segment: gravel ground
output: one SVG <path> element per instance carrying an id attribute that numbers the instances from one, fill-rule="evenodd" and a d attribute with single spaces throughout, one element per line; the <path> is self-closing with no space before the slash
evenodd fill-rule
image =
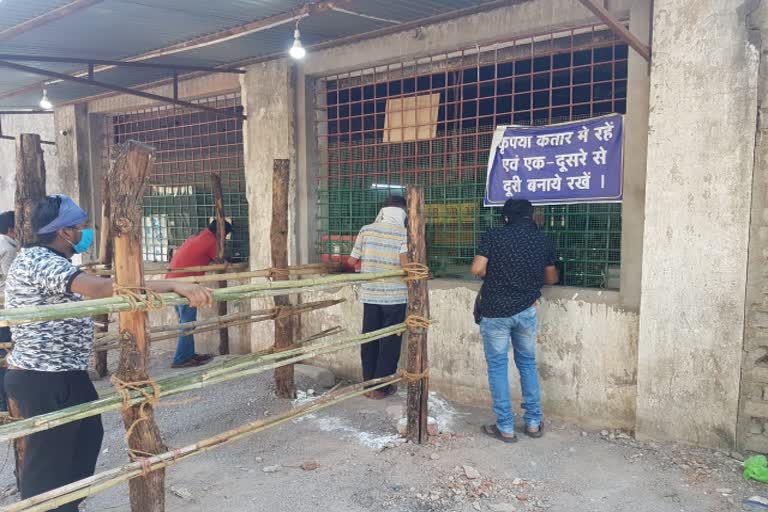
<path id="1" fill-rule="evenodd" d="M 506 445 L 480 434 L 480 425 L 490 420 L 490 411 L 454 406 L 432 395 L 432 410 L 443 432 L 422 447 L 405 443 L 397 436 L 395 425 L 400 416 L 404 393 L 380 402 L 356 398 L 313 415 L 181 462 L 167 471 L 167 510 L 173 512 L 283 511 L 396 512 L 503 512 L 544 510 L 578 512 L 620 511 L 637 512 L 708 512 L 740 510 L 741 499 L 754 495 L 768 495 L 768 487 L 740 479 L 740 463 L 727 454 L 678 446 L 639 443 L 620 432 L 585 432 L 568 425 L 547 422 L 547 434 L 540 440 L 523 438 L 516 444 Z M 271 374 L 261 375 L 191 393 L 200 400 L 183 405 L 157 408 L 157 418 L 167 445 L 178 447 L 244 423 L 289 409 L 293 402 L 274 398 Z M 114 413 L 103 417 L 106 432 L 98 471 L 126 463 L 121 419 Z M 129 511 L 127 485 L 123 484 L 87 500 L 81 509 L 89 511 Z M 12 459 L 8 445 L 0 447 L 0 488 L 13 488 Z M 169 353 L 154 353 L 152 374 L 168 372 Z M 320 388 L 317 383 L 297 375 L 298 389 Z M 0 499 L 0 506 L 15 501 L 16 495 Z"/>

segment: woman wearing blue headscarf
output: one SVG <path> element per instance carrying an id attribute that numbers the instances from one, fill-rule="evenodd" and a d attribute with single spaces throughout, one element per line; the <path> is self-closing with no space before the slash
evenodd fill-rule
<path id="1" fill-rule="evenodd" d="M 93 349 L 94 329 L 91 318 L 70 318 L 16 326 L 12 328 L 14 348 L 8 359 L 8 371 L 5 378 L 7 394 L 16 404 L 22 417 L 30 417 L 51 412 L 97 399 L 98 395 L 87 373 Z M 66 195 L 49 196 L 35 207 L 32 217 L 32 224 L 36 237 L 35 243 L 22 249 L 12 264 L 6 283 L 6 304 L 8 308 L 47 305 L 78 301 L 83 297 L 98 298 L 113 296 L 113 281 L 83 272 L 70 262 L 73 255 L 86 252 L 93 242 L 94 232 L 88 225 L 87 214 Z M 100 416 L 94 416 L 24 437 L 24 462 L 20 472 L 20 495 L 24 499 L 93 475 L 103 436 L 103 430 Z M 191 305 L 196 307 L 207 306 L 213 302 L 210 289 L 191 284 L 167 281 L 148 281 L 146 287 L 156 292 L 175 292 L 189 299 Z M 75 501 L 54 510 L 65 512 L 77 512 L 79 502 Z"/>

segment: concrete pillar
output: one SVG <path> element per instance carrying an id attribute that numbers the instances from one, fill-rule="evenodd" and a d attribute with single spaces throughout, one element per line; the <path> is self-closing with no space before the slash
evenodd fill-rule
<path id="1" fill-rule="evenodd" d="M 624 164 L 624 197 L 622 209 L 621 265 L 620 284 L 621 304 L 626 309 L 637 312 L 640 306 L 645 195 L 647 156 L 650 77 L 650 64 L 630 47 L 628 61 L 627 107 L 625 121 L 625 153 L 628 157 Z M 630 14 L 630 31 L 645 43 L 650 42 L 652 0 L 638 0 L 633 3 Z"/>
<path id="2" fill-rule="evenodd" d="M 47 190 L 49 194 L 59 193 L 69 195 L 87 212 L 95 228 L 99 225 L 101 213 L 101 188 L 102 170 L 100 166 L 92 170 L 91 137 L 87 104 L 75 104 L 57 108 L 55 112 L 55 137 L 58 156 L 58 172 L 54 173 L 48 171 Z M 90 251 L 82 257 L 84 261 L 96 258 L 98 243 L 94 243 Z"/>
<path id="3" fill-rule="evenodd" d="M 289 212 L 289 260 L 292 265 L 295 261 L 295 227 L 294 202 L 296 186 L 295 108 L 295 78 L 293 64 L 286 59 L 280 59 L 249 66 L 246 73 L 241 76 L 242 96 L 247 118 L 244 127 L 244 153 L 247 196 L 249 204 L 250 262 L 252 269 L 267 268 L 271 266 L 271 257 L 269 239 L 272 212 L 271 205 L 273 160 L 278 159 L 289 159 L 291 163 L 291 174 Z M 273 339 L 273 327 L 270 322 L 253 324 L 251 350 L 259 350 L 271 346 Z M 272 299 L 253 300 L 252 307 L 256 309 L 271 307 Z"/>
<path id="4" fill-rule="evenodd" d="M 740 403 L 737 433 L 737 447 L 739 451 L 768 452 L 768 275 L 765 271 L 768 266 L 768 116 L 768 61 L 761 59 L 759 78 L 759 111 L 756 140 L 754 177 L 752 181 L 752 206 L 745 314 L 745 328 Z M 749 13 L 748 22 L 764 51 L 768 42 L 768 3 L 762 1 L 754 12 Z"/>
<path id="5" fill-rule="evenodd" d="M 654 15 L 645 218 L 643 253 L 638 374 L 637 431 L 640 438 L 672 439 L 704 446 L 731 447 L 735 441 L 743 331 L 756 118 L 759 51 L 751 42 L 742 0 L 654 0 Z"/>

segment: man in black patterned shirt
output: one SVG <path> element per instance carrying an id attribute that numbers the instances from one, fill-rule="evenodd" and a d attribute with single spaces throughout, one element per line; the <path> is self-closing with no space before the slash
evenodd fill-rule
<path id="1" fill-rule="evenodd" d="M 508 378 L 508 354 L 511 342 L 514 353 L 514 360 L 520 374 L 525 426 L 524 433 L 531 437 L 541 437 L 543 430 L 539 382 L 535 356 L 537 321 L 535 302 L 540 298 L 542 286 L 556 284 L 559 279 L 554 242 L 539 231 L 533 220 L 533 207 L 529 201 L 509 199 L 502 209 L 504 226 L 490 230 L 483 236 L 471 269 L 473 274 L 484 279 L 478 309 L 488 371 L 489 386 L 497 423 L 482 427 L 485 433 L 505 442 L 515 442 L 514 422 Z"/>

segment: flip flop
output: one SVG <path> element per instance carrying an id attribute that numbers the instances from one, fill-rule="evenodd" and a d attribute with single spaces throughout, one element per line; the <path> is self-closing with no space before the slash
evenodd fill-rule
<path id="1" fill-rule="evenodd" d="M 524 434 L 532 438 L 541 438 L 544 434 L 543 429 L 544 425 L 543 420 L 542 421 L 539 425 L 537 431 L 530 431 L 528 426 L 526 426 L 524 430 Z"/>
<path id="2" fill-rule="evenodd" d="M 504 436 L 494 423 L 490 425 L 484 425 L 481 430 L 487 435 L 494 438 L 499 440 L 505 443 L 515 443 L 519 440 L 516 435 L 511 436 L 513 437 Z"/>

